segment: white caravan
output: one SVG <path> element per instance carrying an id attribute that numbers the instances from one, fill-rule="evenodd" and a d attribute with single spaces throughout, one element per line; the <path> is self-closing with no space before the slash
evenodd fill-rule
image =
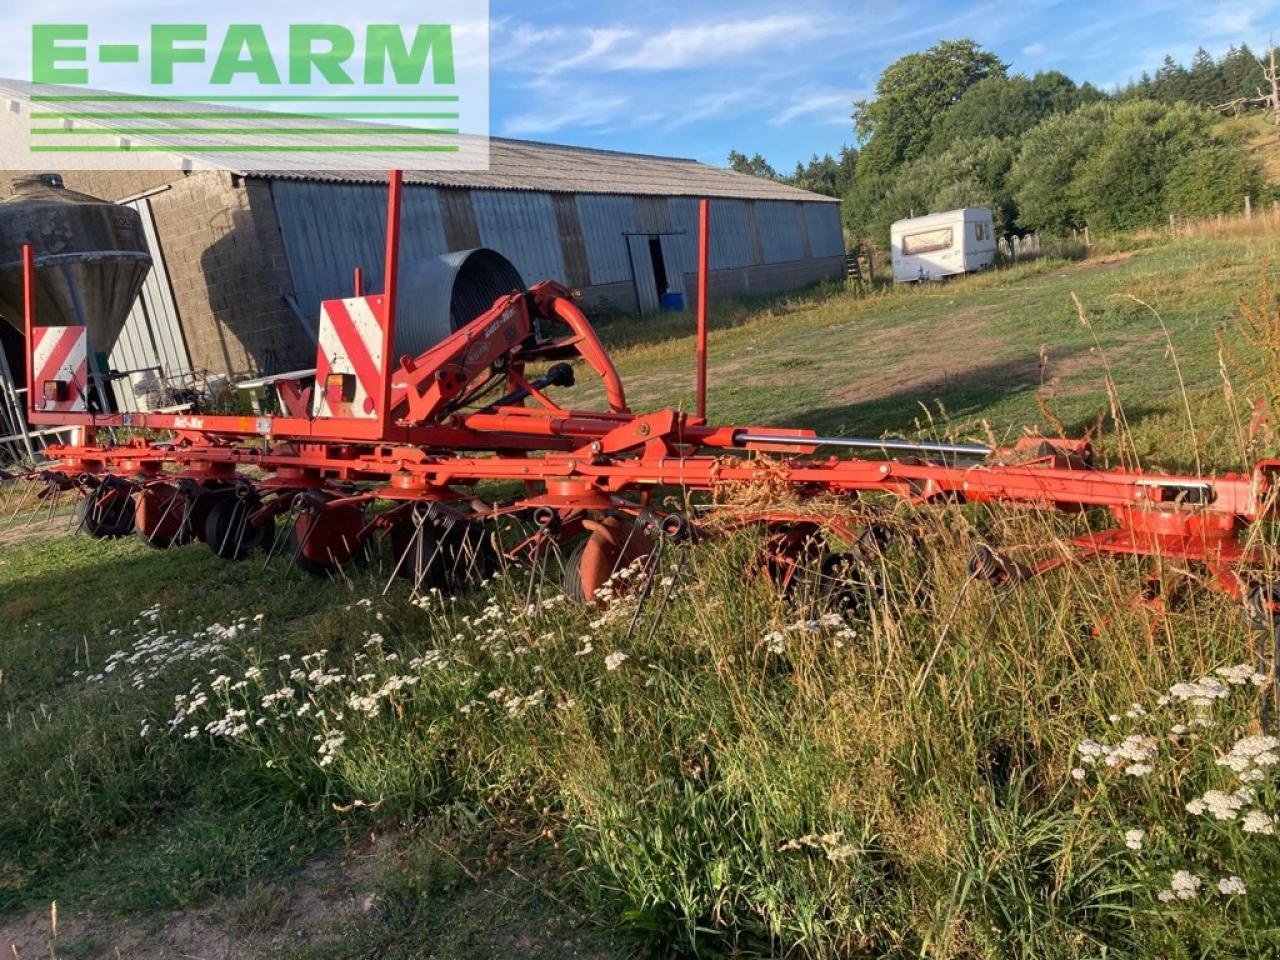
<path id="1" fill-rule="evenodd" d="M 991 210 L 984 208 L 963 208 L 955 210 L 897 221 L 891 225 L 891 242 L 893 277 L 895 282 L 909 282 L 929 280 L 986 269 L 994 264 L 997 245 Z"/>

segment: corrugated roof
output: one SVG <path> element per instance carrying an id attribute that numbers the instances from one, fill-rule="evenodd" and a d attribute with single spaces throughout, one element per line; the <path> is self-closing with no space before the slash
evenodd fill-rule
<path id="1" fill-rule="evenodd" d="M 787 185 L 690 160 L 495 138 L 489 140 L 489 170 L 485 172 L 406 171 L 405 182 L 441 186 L 575 193 L 680 196 L 710 196 L 817 202 L 839 202 L 835 199 Z M 250 176 L 340 182 L 383 182 L 374 171 L 317 170 L 256 174 Z"/>
<path id="2" fill-rule="evenodd" d="M 495 190 L 669 196 L 703 196 L 836 203 L 835 199 L 787 185 L 684 159 L 500 138 L 488 138 L 488 170 L 406 170 L 405 180 L 411 184 Z M 192 167 L 218 166 L 258 178 L 351 183 L 381 183 L 385 181 L 385 167 L 362 162 L 356 153 L 343 156 L 350 169 L 293 169 L 298 157 L 281 152 L 279 172 L 243 171 L 234 155 L 196 151 L 186 155 L 178 147 L 170 152 L 176 157 L 190 157 Z M 313 142 L 331 149 L 340 144 L 369 145 L 368 133 L 362 136 L 326 134 L 322 137 L 254 135 L 255 144 L 296 147 Z M 139 132 L 127 138 L 141 143 L 164 142 L 163 134 L 176 128 L 200 129 L 200 121 L 179 117 L 129 121 L 130 128 L 156 128 L 156 138 Z M 289 118 L 290 127 L 320 126 L 329 129 L 344 127 L 364 131 L 379 125 L 340 119 Z M 29 102 L 30 83 L 0 79 L 0 93 Z M 84 101 L 58 104 L 61 108 L 83 113 L 112 110 L 112 104 Z M 183 137 L 183 145 L 215 146 L 227 143 L 224 137 L 189 135 Z M 176 113 L 191 109 L 191 103 L 149 104 L 147 110 L 169 110 Z M 484 150 L 484 139 L 462 137 L 462 150 Z M 422 143 L 420 138 L 390 135 L 387 140 L 393 143 Z M 272 153 L 260 153 L 254 158 L 260 169 L 271 164 Z M 94 119 L 76 119 L 73 123 L 100 126 Z M 83 88 L 58 88 L 85 94 L 93 92 Z M 220 104 L 201 104 L 201 109 L 220 109 Z"/>

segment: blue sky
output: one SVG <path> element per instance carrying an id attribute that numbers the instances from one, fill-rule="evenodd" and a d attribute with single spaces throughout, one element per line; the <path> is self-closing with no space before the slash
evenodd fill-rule
<path id="1" fill-rule="evenodd" d="M 1186 63 L 1200 44 L 1216 55 L 1243 41 L 1264 50 L 1269 32 L 1280 33 L 1280 1 L 1172 2 L 1165 0 L 1001 0 L 959 3 L 809 2 L 605 2 L 558 0 L 534 4 L 491 0 L 491 130 L 497 135 L 690 157 L 722 165 L 730 148 L 759 153 L 781 168 L 852 141 L 850 102 L 870 93 L 881 70 L 898 57 L 947 38 L 970 37 L 1001 56 L 1014 73 L 1056 69 L 1108 89 L 1156 68 L 1166 52 Z"/>

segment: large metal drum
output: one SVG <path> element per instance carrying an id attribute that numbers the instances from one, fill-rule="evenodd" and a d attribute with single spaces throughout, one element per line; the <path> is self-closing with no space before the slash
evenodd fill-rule
<path id="1" fill-rule="evenodd" d="M 113 347 L 152 263 L 140 215 L 131 207 L 108 202 L 66 188 L 57 173 L 13 181 L 12 195 L 0 202 L 0 316 L 21 330 L 23 319 L 22 245 L 31 244 L 35 254 L 38 323 L 44 326 L 87 325 L 93 351 L 106 353 Z"/>
<path id="2" fill-rule="evenodd" d="M 502 254 L 487 248 L 475 248 L 402 264 L 398 288 L 395 352 L 397 356 L 418 356 L 489 309 L 498 297 L 524 289 L 524 283 L 518 270 Z"/>

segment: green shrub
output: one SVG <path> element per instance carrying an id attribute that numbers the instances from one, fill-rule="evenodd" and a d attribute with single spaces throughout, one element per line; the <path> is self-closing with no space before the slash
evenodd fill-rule
<path id="1" fill-rule="evenodd" d="M 1181 217 L 1196 218 L 1242 210 L 1247 195 L 1257 202 L 1262 194 L 1262 177 L 1260 167 L 1241 144 L 1226 142 L 1212 142 L 1193 149 L 1177 160 L 1168 174 L 1165 201 L 1167 211 Z"/>

